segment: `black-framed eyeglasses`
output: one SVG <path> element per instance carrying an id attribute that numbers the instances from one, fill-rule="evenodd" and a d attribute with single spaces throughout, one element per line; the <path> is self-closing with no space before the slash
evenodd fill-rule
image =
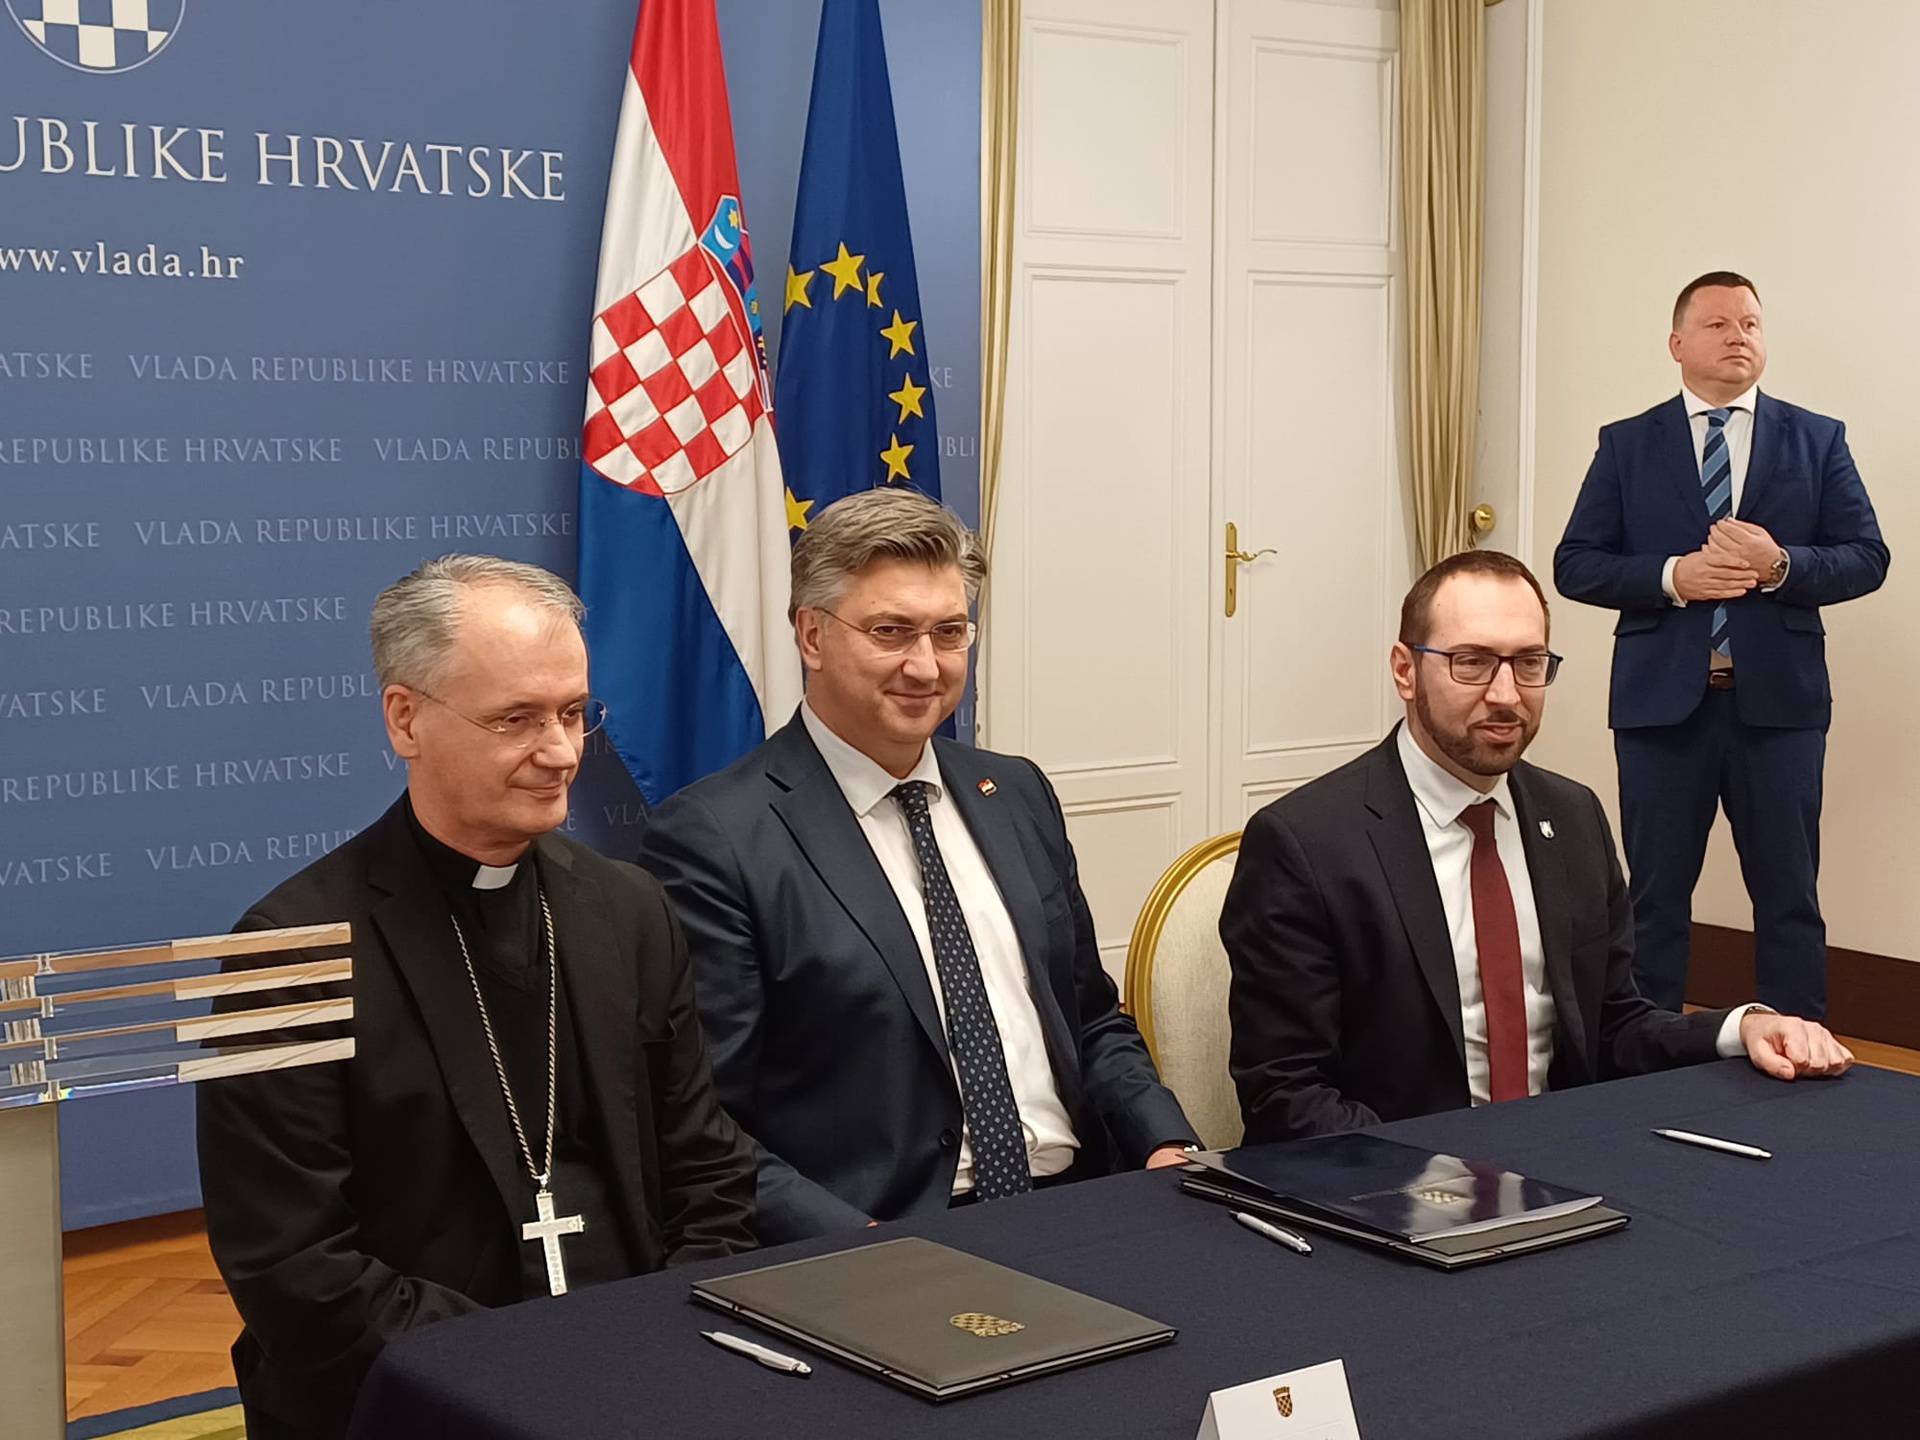
<path id="1" fill-rule="evenodd" d="M 934 649 L 947 652 L 964 651 L 972 645 L 977 635 L 977 627 L 973 621 L 945 621 L 924 629 L 893 622 L 885 622 L 869 626 L 858 625 L 820 606 L 822 612 L 849 628 L 864 633 L 878 649 L 890 654 L 903 654 L 912 650 L 923 635 L 930 639 Z"/>
<path id="2" fill-rule="evenodd" d="M 558 725 L 575 749 L 583 747 L 585 738 L 605 725 L 609 707 L 596 697 L 589 697 L 562 708 L 558 713 L 516 709 L 490 720 L 476 719 L 427 691 L 409 686 L 416 694 L 431 701 L 473 725 L 494 735 L 510 748 L 525 750 L 544 744 L 548 727 Z"/>
<path id="3" fill-rule="evenodd" d="M 1476 686 L 1491 685 L 1503 663 L 1511 668 L 1515 685 L 1525 688 L 1543 688 L 1552 684 L 1564 657 L 1550 651 L 1530 651 L 1508 656 L 1483 650 L 1445 650 L 1423 645 L 1410 645 L 1408 649 L 1421 654 L 1442 656 L 1447 659 L 1450 677 L 1458 684 Z"/>

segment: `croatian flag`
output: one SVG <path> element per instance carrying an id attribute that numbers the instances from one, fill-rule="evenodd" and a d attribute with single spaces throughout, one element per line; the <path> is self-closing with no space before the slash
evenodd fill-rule
<path id="1" fill-rule="evenodd" d="M 786 615 L 790 556 L 784 488 L 773 432 L 765 355 L 713 0 L 642 0 L 635 28 L 607 197 L 594 306 L 579 508 L 579 575 L 597 695 L 609 705 L 608 737 L 651 804 L 757 746 L 799 703 L 800 674 Z"/>

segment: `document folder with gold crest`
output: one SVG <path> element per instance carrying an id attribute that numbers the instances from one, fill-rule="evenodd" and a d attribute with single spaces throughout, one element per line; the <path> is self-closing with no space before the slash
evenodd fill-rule
<path id="1" fill-rule="evenodd" d="M 696 1282 L 691 1289 L 694 1300 L 749 1320 L 930 1400 L 942 1401 L 1165 1343 L 1175 1338 L 1176 1329 L 1105 1302 L 925 1239 L 909 1237 Z"/>

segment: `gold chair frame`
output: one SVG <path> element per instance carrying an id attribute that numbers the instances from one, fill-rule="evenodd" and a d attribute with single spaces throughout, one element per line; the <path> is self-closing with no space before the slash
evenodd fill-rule
<path id="1" fill-rule="evenodd" d="M 1164 927 L 1176 901 L 1197 875 L 1211 863 L 1239 850 L 1243 831 L 1236 829 L 1196 843 L 1169 865 L 1149 893 L 1136 920 L 1129 942 L 1124 974 L 1123 1008 L 1133 1016 L 1156 1066 L 1159 1062 L 1152 1006 L 1152 984 L 1155 956 Z"/>

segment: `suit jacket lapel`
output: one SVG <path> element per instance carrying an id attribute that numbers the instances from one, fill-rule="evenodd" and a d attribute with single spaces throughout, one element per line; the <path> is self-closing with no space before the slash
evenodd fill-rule
<path id="1" fill-rule="evenodd" d="M 977 787 L 983 775 L 974 759 L 959 744 L 938 744 L 937 755 L 948 794 L 979 849 L 1009 911 L 1035 992 L 1047 988 L 1045 929 L 1038 890 L 1011 812 L 1001 795 L 984 796 Z"/>
<path id="2" fill-rule="evenodd" d="M 1078 1088 L 1078 1047 L 1055 1000 L 1050 969 L 1046 924 L 1026 845 L 1021 842 L 1015 813 L 1003 791 L 984 795 L 978 786 L 986 777 L 975 752 L 960 744 L 934 741 L 946 790 L 977 846 L 1005 904 L 1019 941 L 1031 996 L 1041 1019 L 1058 1080 Z"/>
<path id="3" fill-rule="evenodd" d="M 609 1175 L 616 1180 L 616 1204 L 638 1205 L 640 1196 L 633 1184 L 641 1163 L 636 1130 L 627 1119 L 637 1113 L 635 1093 L 638 980 L 628 957 L 620 955 L 601 887 L 575 873 L 568 848 L 550 833 L 536 841 L 541 885 L 545 888 L 554 922 L 562 1000 L 569 1008 L 586 1081 L 598 1102 L 595 1108 L 604 1124 L 604 1140 L 610 1147 Z"/>
<path id="4" fill-rule="evenodd" d="M 1566 1058 L 1578 1067 L 1576 1074 L 1592 1074 L 1585 1027 L 1572 968 L 1572 934 L 1567 871 L 1561 842 L 1547 834 L 1541 826 L 1551 827 L 1554 817 L 1544 806 L 1532 782 L 1531 766 L 1520 765 L 1510 774 L 1510 788 L 1523 843 L 1539 926 L 1546 980 L 1556 1006 L 1557 1043 L 1572 1047 Z"/>
<path id="5" fill-rule="evenodd" d="M 912 1013 L 946 1065 L 950 1064 L 945 1036 L 920 949 L 898 899 L 835 779 L 797 716 L 770 740 L 768 774 L 776 790 L 773 808 L 825 886 L 869 940 L 892 975 Z"/>
<path id="6" fill-rule="evenodd" d="M 1780 450 L 1784 418 L 1775 403 L 1763 393 L 1756 392 L 1749 460 L 1737 514 L 1740 519 L 1750 519 L 1758 506 L 1763 504 L 1768 494 L 1768 484 Z"/>
<path id="7" fill-rule="evenodd" d="M 407 826 L 402 800 L 380 822 L 387 831 L 384 848 L 369 865 L 368 882 L 387 895 L 372 908 L 372 919 L 418 1007 L 453 1106 L 494 1181 L 511 1216 L 526 1218 L 530 1193 L 529 1181 L 514 1141 L 448 907 Z"/>
<path id="8" fill-rule="evenodd" d="M 1677 396 L 1654 411 L 1654 421 L 1661 435 L 1660 444 L 1667 458 L 1661 462 L 1672 466 L 1675 474 L 1681 478 L 1682 503 L 1704 533 L 1711 521 L 1700 479 L 1700 465 L 1694 451 L 1691 424 L 1683 397 Z"/>
<path id="9" fill-rule="evenodd" d="M 1450 1035 L 1464 1075 L 1466 1062 L 1459 985 L 1449 928 L 1416 803 L 1397 754 L 1397 728 L 1374 753 L 1367 784 L 1366 807 L 1372 816 L 1368 832 L 1391 891 L 1415 958 Z"/>

